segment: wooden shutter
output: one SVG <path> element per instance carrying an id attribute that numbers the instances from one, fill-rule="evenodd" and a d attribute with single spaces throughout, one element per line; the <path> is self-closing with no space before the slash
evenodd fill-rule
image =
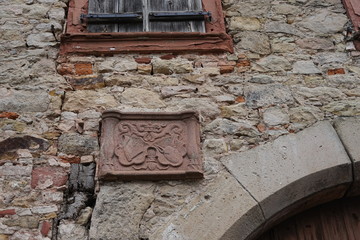
<path id="1" fill-rule="evenodd" d="M 160 13 L 183 12 L 202 12 L 202 5 L 201 0 L 89 0 L 89 14 L 104 14 L 127 13 L 142 13 L 143 20 L 137 21 L 123 21 L 111 23 L 98 23 L 94 22 L 88 23 L 88 32 L 140 32 L 144 31 L 159 32 L 205 32 L 205 27 L 204 20 L 173 20 L 171 19 L 167 21 L 155 20 L 149 21 L 149 13 L 154 12 Z"/>
<path id="2" fill-rule="evenodd" d="M 143 9 L 143 5 L 142 0 L 119 0 L 119 5 L 118 3 L 119 8 L 118 12 L 121 13 L 142 13 Z M 141 21 L 137 22 L 129 22 L 119 23 L 118 26 L 118 32 L 142 32 L 143 30 L 143 23 L 144 22 Z"/>
<path id="3" fill-rule="evenodd" d="M 117 13 L 118 5 L 118 0 L 89 0 L 89 5 L 88 9 L 89 14 L 96 13 L 94 14 L 103 13 Z M 89 23 L 87 27 L 89 33 L 90 32 L 116 32 L 118 31 L 118 27 L 116 23 L 109 23 L 103 24 Z"/>
<path id="4" fill-rule="evenodd" d="M 102 14 L 107 13 L 105 14 L 122 13 L 142 13 L 142 0 L 89 0 L 89 14 Z M 143 25 L 142 21 L 137 22 L 131 21 L 120 21 L 122 22 L 101 24 L 97 23 L 88 23 L 88 31 L 91 32 L 139 32 L 143 31 Z"/>
<path id="5" fill-rule="evenodd" d="M 148 12 L 181 12 L 198 11 L 202 11 L 201 0 L 148 0 L 147 8 Z M 205 28 L 204 21 L 189 21 L 184 20 L 180 21 L 148 21 L 148 31 L 155 32 L 204 32 Z"/>

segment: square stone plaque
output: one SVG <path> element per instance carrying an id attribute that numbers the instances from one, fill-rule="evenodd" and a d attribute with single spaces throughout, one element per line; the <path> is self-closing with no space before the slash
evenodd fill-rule
<path id="1" fill-rule="evenodd" d="M 102 118 L 101 147 L 99 169 L 98 175 L 100 179 L 107 180 L 117 179 L 126 180 L 131 180 L 135 179 L 142 180 L 183 179 L 203 177 L 202 155 L 200 149 L 200 130 L 198 118 L 195 112 L 163 113 L 125 113 L 118 111 L 108 110 L 103 113 Z"/>

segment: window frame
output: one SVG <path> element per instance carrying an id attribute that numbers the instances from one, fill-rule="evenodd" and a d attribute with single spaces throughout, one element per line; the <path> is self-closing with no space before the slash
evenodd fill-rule
<path id="1" fill-rule="evenodd" d="M 360 0 L 343 0 L 343 4 L 347 12 L 347 14 L 351 21 L 354 27 L 354 32 L 356 35 L 360 34 L 360 2 L 355 2 Z M 356 49 L 360 51 L 360 36 L 358 36 L 356 40 L 355 38 L 353 41 Z"/>
<path id="2" fill-rule="evenodd" d="M 88 0 L 70 0 L 69 5 L 66 28 L 64 33 L 61 38 L 60 54 L 74 53 L 89 54 L 110 54 L 133 52 L 145 53 L 164 52 L 171 52 L 175 53 L 184 52 L 233 52 L 233 46 L 231 38 L 226 32 L 224 18 L 221 4 L 221 0 L 202 0 L 203 11 L 209 11 L 212 15 L 212 21 L 205 21 L 206 33 L 192 32 L 124 32 L 92 33 L 86 32 L 86 25 L 80 21 L 80 15 L 88 13 Z"/>

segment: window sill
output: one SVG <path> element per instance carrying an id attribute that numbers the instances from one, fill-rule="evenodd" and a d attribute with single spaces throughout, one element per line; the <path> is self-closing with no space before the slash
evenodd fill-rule
<path id="1" fill-rule="evenodd" d="M 118 53 L 136 52 L 141 53 L 168 52 L 180 53 L 183 52 L 233 52 L 232 40 L 231 40 L 230 36 L 224 33 L 183 33 L 175 32 L 157 33 L 149 32 L 145 33 L 141 32 L 139 33 L 68 33 L 63 35 L 61 39 L 61 46 L 60 53 L 63 54 L 75 53 L 88 54 L 103 54 L 110 55 Z"/>

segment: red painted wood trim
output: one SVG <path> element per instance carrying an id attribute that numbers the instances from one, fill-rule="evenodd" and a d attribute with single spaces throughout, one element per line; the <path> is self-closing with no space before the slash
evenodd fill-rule
<path id="1" fill-rule="evenodd" d="M 350 2 L 352 6 L 352 8 L 353 8 L 356 15 L 360 16 L 360 1 L 358 0 L 350 0 Z"/>
<path id="2" fill-rule="evenodd" d="M 67 34 L 62 36 L 60 51 L 63 54 L 67 53 L 102 54 L 110 54 L 130 52 L 152 53 L 153 52 L 216 52 L 223 51 L 231 52 L 233 51 L 231 38 L 226 34 L 188 33 L 113 33 L 109 34 L 95 33 L 89 33 L 87 34 Z"/>
<path id="3" fill-rule="evenodd" d="M 88 0 L 70 0 L 69 5 L 66 31 L 61 38 L 60 54 L 74 53 L 89 54 L 110 54 L 129 52 L 151 53 L 154 52 L 173 52 L 177 53 L 182 52 L 233 52 L 233 44 L 230 36 L 226 34 L 225 24 L 221 4 L 221 0 L 203 0 L 203 10 L 212 12 L 212 22 L 206 22 L 206 33 L 189 33 L 167 32 L 160 33 L 152 32 L 122 33 L 90 33 L 86 32 L 86 24 L 80 22 L 80 13 L 87 13 Z"/>
<path id="4" fill-rule="evenodd" d="M 360 0 L 343 0 L 344 7 L 346 8 L 347 12 L 347 14 L 351 20 L 354 26 L 354 30 L 356 31 L 360 31 Z M 357 50 L 360 50 L 360 40 L 356 40 L 355 39 L 354 44 Z"/>

